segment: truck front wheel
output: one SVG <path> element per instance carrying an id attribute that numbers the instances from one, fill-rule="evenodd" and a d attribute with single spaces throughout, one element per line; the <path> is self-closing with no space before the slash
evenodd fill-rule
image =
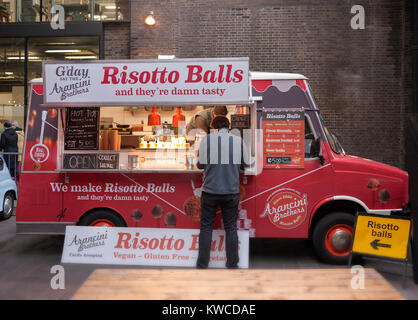
<path id="1" fill-rule="evenodd" d="M 315 251 L 321 261 L 331 264 L 346 264 L 348 262 L 353 236 L 354 215 L 343 212 L 335 212 L 327 215 L 320 220 L 319 221 L 314 228 L 312 239 Z"/>
<path id="2" fill-rule="evenodd" d="M 109 210 L 99 209 L 101 210 L 96 210 L 85 215 L 80 219 L 78 225 L 83 226 L 87 226 L 108 227 L 126 227 L 124 220 L 120 216 L 113 212 Z"/>

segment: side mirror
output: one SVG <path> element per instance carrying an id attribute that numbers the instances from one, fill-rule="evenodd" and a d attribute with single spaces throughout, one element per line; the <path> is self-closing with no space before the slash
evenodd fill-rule
<path id="1" fill-rule="evenodd" d="M 321 139 L 319 136 L 318 139 L 314 140 L 313 139 L 312 153 L 313 157 L 318 157 L 320 161 L 320 163 L 322 166 L 325 162 L 325 160 L 321 154 Z"/>

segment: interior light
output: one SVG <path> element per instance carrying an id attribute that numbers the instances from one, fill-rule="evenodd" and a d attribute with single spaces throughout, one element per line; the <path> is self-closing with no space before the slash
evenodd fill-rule
<path id="1" fill-rule="evenodd" d="M 97 59 L 97 56 L 66 56 L 65 59 L 75 59 L 73 60 L 78 59 Z"/>
<path id="2" fill-rule="evenodd" d="M 77 43 L 73 42 L 51 42 L 47 44 L 51 45 L 74 45 Z"/>
<path id="3" fill-rule="evenodd" d="M 55 50 L 49 49 L 44 51 L 46 52 L 44 53 L 74 53 L 81 52 L 81 50 L 73 49 L 57 49 Z"/>
<path id="4" fill-rule="evenodd" d="M 26 59 L 22 56 L 23 57 L 16 56 L 11 56 L 6 58 L 9 60 L 23 60 Z M 34 56 L 30 56 L 29 55 L 28 60 L 38 60 L 41 58 Z"/>

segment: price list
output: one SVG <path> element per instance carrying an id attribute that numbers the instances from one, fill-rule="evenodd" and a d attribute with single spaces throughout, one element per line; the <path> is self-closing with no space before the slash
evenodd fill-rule
<path id="1" fill-rule="evenodd" d="M 305 119 L 303 111 L 297 111 L 281 110 L 279 111 L 264 111 L 262 116 L 263 130 L 263 168 L 304 168 L 304 131 Z"/>
<path id="2" fill-rule="evenodd" d="M 92 107 L 90 108 L 68 108 L 67 111 L 64 146 L 66 150 L 98 150 L 100 108 L 96 107 Z"/>

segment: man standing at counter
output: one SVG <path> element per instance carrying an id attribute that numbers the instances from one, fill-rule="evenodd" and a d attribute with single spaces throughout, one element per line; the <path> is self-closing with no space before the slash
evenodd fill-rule
<path id="1" fill-rule="evenodd" d="M 203 130 L 206 134 L 208 134 L 210 130 L 210 125 L 213 119 L 217 116 L 225 116 L 229 113 L 226 106 L 214 106 L 216 107 L 206 109 L 199 112 L 195 115 L 193 116 L 189 122 L 186 127 L 186 133 L 188 133 L 192 130 L 195 129 L 199 129 Z"/>
<path id="2" fill-rule="evenodd" d="M 239 200 L 239 171 L 245 169 L 245 163 L 244 158 L 245 150 L 243 142 L 240 137 L 230 134 L 228 129 L 230 124 L 228 119 L 224 116 L 217 116 L 212 120 L 211 125 L 213 129 L 209 135 L 204 137 L 200 145 L 199 152 L 198 169 L 204 169 L 204 180 L 201 199 L 201 222 L 199 240 L 199 253 L 196 268 L 207 268 L 210 260 L 210 252 L 212 241 L 212 232 L 218 206 L 221 207 L 225 232 L 226 244 L 226 267 L 232 269 L 238 268 L 239 257 L 238 249 L 237 219 Z"/>

